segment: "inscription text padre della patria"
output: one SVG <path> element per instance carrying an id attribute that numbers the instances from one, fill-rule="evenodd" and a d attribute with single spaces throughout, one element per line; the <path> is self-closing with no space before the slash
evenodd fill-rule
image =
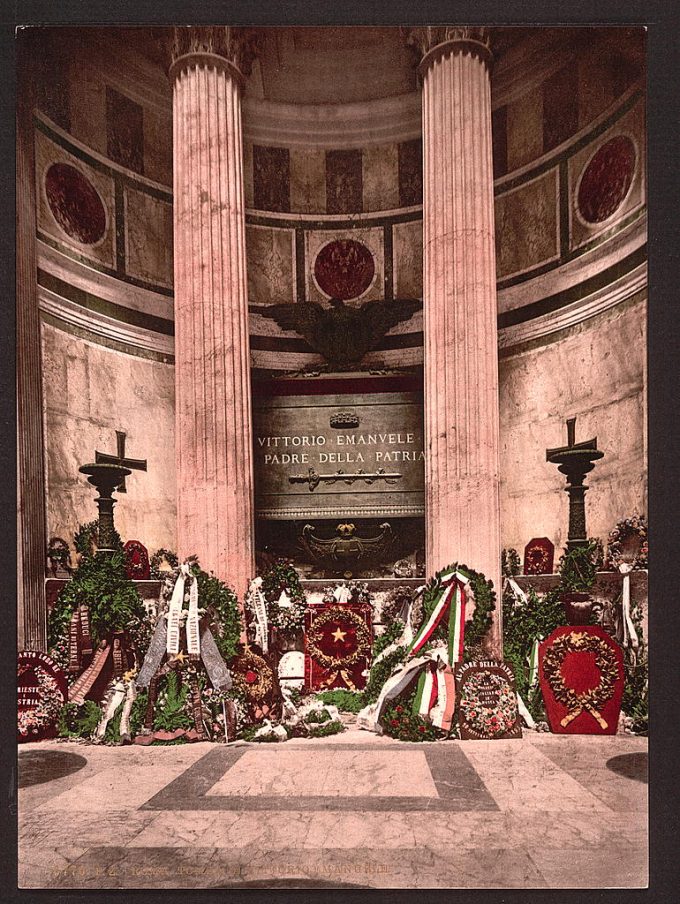
<path id="1" fill-rule="evenodd" d="M 353 398 L 345 396 L 290 396 L 257 400 L 254 407 L 254 450 L 257 515 L 266 518 L 295 518 L 412 516 L 422 514 L 424 503 L 424 465 L 422 395 L 414 392 L 369 393 Z"/>

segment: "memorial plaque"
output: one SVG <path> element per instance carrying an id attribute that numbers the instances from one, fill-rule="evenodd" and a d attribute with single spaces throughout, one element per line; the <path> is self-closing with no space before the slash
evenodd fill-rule
<path id="1" fill-rule="evenodd" d="M 128 540 L 124 545 L 125 567 L 127 579 L 144 581 L 150 579 L 150 564 L 148 551 L 144 545 L 139 541 L 135 540 Z"/>
<path id="2" fill-rule="evenodd" d="M 17 685 L 18 741 L 26 741 L 54 737 L 56 733 L 55 725 L 59 711 L 66 701 L 67 695 L 67 678 L 65 672 L 55 664 L 47 654 L 37 651 L 22 651 L 18 653 L 17 668 Z"/>
<path id="3" fill-rule="evenodd" d="M 533 538 L 526 546 L 524 552 L 524 559 L 523 574 L 528 575 L 552 574 L 554 565 L 554 544 L 547 538 Z"/>
<path id="4" fill-rule="evenodd" d="M 461 739 L 498 739 L 521 738 L 522 734 L 517 702 L 517 694 L 513 670 L 507 663 L 492 660 L 460 664 L 456 668 L 455 676 L 457 705 Z"/>
<path id="5" fill-rule="evenodd" d="M 304 393 L 306 386 L 290 381 L 285 391 L 273 396 L 255 395 L 253 406 L 256 515 L 265 519 L 408 517 L 424 515 L 424 457 L 423 401 L 421 391 L 400 388 L 399 381 L 336 379 L 323 381 L 314 385 L 315 393 Z M 370 387 L 371 391 L 352 391 L 353 386 Z M 330 387 L 334 392 L 317 392 Z M 380 384 L 385 391 L 374 391 Z"/>

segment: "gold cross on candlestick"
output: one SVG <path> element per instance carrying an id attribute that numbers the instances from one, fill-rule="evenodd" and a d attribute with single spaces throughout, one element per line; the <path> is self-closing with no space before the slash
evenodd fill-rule
<path id="1" fill-rule="evenodd" d="M 117 446 L 117 455 L 108 454 L 95 451 L 95 460 L 97 464 L 115 464 L 124 467 L 137 470 L 147 471 L 147 460 L 138 460 L 125 458 L 126 432 L 116 430 Z M 116 490 L 120 493 L 126 493 L 125 477 Z"/>

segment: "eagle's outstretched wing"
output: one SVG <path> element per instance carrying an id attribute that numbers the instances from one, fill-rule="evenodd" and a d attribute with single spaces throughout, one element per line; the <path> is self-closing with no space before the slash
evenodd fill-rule
<path id="1" fill-rule="evenodd" d="M 370 338 L 372 347 L 378 344 L 383 338 L 389 329 L 401 322 L 409 319 L 418 310 L 422 307 L 422 301 L 418 299 L 395 299 L 388 301 L 374 301 L 366 303 L 361 309 L 361 316 L 364 323 L 366 333 Z"/>
<path id="2" fill-rule="evenodd" d="M 330 558 L 338 538 L 326 539 L 318 537 L 314 535 L 315 528 L 311 524 L 306 524 L 303 529 L 299 539 L 300 544 L 304 551 L 310 556 L 313 562 L 316 558 L 325 559 Z"/>
<path id="3" fill-rule="evenodd" d="M 326 313 L 320 305 L 312 302 L 301 302 L 297 303 L 289 303 L 251 306 L 251 311 L 260 315 L 274 320 L 284 330 L 297 332 L 305 338 L 312 347 L 316 349 L 319 335 L 322 330 L 323 323 L 326 317 Z"/>

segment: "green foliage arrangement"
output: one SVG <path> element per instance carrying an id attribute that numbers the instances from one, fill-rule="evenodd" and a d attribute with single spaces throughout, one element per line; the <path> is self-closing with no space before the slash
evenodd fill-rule
<path id="1" fill-rule="evenodd" d="M 396 665 L 404 661 L 406 654 L 406 647 L 400 647 L 389 654 L 379 662 L 372 665 L 366 685 L 362 695 L 362 706 L 376 701 L 385 682 L 390 676 Z M 373 661 L 391 644 L 401 636 L 404 626 L 400 620 L 394 620 L 383 633 L 374 639 L 372 650 L 372 657 Z"/>
<path id="2" fill-rule="evenodd" d="M 324 723 L 331 720 L 331 716 L 327 709 L 322 708 L 318 710 L 311 710 L 306 717 L 306 722 L 311 723 Z"/>
<path id="3" fill-rule="evenodd" d="M 336 720 L 332 720 L 318 725 L 311 725 L 307 727 L 306 737 L 310 738 L 321 737 L 326 737 L 343 732 L 346 729 L 342 722 Z"/>
<path id="4" fill-rule="evenodd" d="M 322 692 L 317 695 L 317 699 L 322 703 L 336 706 L 339 711 L 343 712 L 358 713 L 366 704 L 362 693 L 341 688 Z"/>
<path id="5" fill-rule="evenodd" d="M 267 612 L 270 623 L 283 634 L 290 637 L 295 635 L 304 629 L 304 622 L 307 603 L 305 594 L 297 572 L 292 563 L 281 560 L 271 566 L 263 576 L 262 591 L 267 603 Z M 284 589 L 290 598 L 292 605 L 288 607 L 278 607 L 278 600 Z"/>
<path id="6" fill-rule="evenodd" d="M 116 709 L 113 716 L 107 724 L 104 736 L 104 744 L 116 745 L 120 743 L 120 727 L 125 701 L 123 700 Z"/>
<path id="7" fill-rule="evenodd" d="M 648 735 L 648 651 L 643 639 L 642 628 L 642 612 L 640 606 L 637 604 L 632 607 L 631 618 L 638 634 L 639 644 L 637 651 L 633 652 L 629 649 L 624 650 L 624 659 L 625 681 L 622 703 L 622 712 L 632 719 L 632 730 L 639 735 Z"/>
<path id="8" fill-rule="evenodd" d="M 413 692 L 409 697 L 401 700 L 387 709 L 381 720 L 384 733 L 395 739 L 414 742 L 433 741 L 443 737 L 442 732 L 428 721 L 412 712 Z"/>
<path id="9" fill-rule="evenodd" d="M 394 670 L 395 666 L 403 662 L 406 656 L 406 647 L 402 647 L 389 654 L 378 663 L 372 666 L 367 683 L 363 692 L 364 705 L 375 702 L 378 698 L 383 686 Z"/>
<path id="10" fill-rule="evenodd" d="M 187 713 L 188 684 L 181 682 L 180 677 L 175 670 L 170 670 L 167 675 L 164 689 L 160 692 L 154 716 L 153 729 L 158 730 L 174 731 L 179 728 L 188 728 L 192 727 L 192 721 Z"/>
<path id="11" fill-rule="evenodd" d="M 89 609 L 92 638 L 95 645 L 111 632 L 136 629 L 147 617 L 143 603 L 133 583 L 126 577 L 123 551 L 117 551 L 111 554 L 83 556 L 71 580 L 62 590 L 49 616 L 48 625 L 48 647 L 56 646 L 67 634 L 72 613 L 77 606 L 86 605 Z"/>
<path id="12" fill-rule="evenodd" d="M 284 560 L 279 560 L 270 567 L 262 576 L 262 591 L 268 602 L 275 602 L 281 594 L 285 590 L 293 601 L 299 600 L 305 601 L 305 595 L 297 572 L 293 564 Z"/>
<path id="13" fill-rule="evenodd" d="M 516 577 L 521 572 L 521 559 L 516 549 L 512 548 L 502 549 L 501 562 L 502 573 L 504 577 Z"/>
<path id="14" fill-rule="evenodd" d="M 144 690 L 137 693 L 131 709 L 130 718 L 130 731 L 132 739 L 139 734 L 143 726 L 148 700 L 148 691 Z"/>
<path id="15" fill-rule="evenodd" d="M 556 628 L 565 623 L 564 608 L 559 599 L 559 587 L 541 596 L 531 587 L 527 592 L 527 604 L 518 604 L 510 589 L 503 595 L 503 656 L 512 666 L 515 674 L 517 690 L 533 717 L 540 720 L 544 718 L 543 700 L 538 683 L 529 691 L 529 668 L 528 661 L 535 638 L 539 636 L 545 638 Z"/>
<path id="16" fill-rule="evenodd" d="M 496 596 L 492 582 L 486 579 L 484 575 L 457 562 L 438 572 L 428 583 L 423 595 L 423 618 L 419 625 L 414 625 L 414 632 L 420 629 L 430 616 L 435 606 L 441 589 L 442 575 L 453 570 L 459 571 L 468 576 L 474 596 L 474 611 L 471 617 L 465 621 L 464 662 L 483 658 L 482 642 L 491 625 L 492 618 L 491 613 L 496 607 Z M 448 620 L 443 620 L 434 632 L 430 641 L 424 649 L 428 649 L 436 641 L 448 641 Z"/>
<path id="17" fill-rule="evenodd" d="M 397 619 L 395 619 L 387 626 L 383 633 L 374 638 L 372 649 L 372 658 L 374 659 L 384 651 L 388 646 L 396 641 L 402 635 L 404 628 L 404 623 Z"/>
<path id="18" fill-rule="evenodd" d="M 589 540 L 586 546 L 576 548 L 567 552 L 561 557 L 559 565 L 560 581 L 560 592 L 564 593 L 573 592 L 581 592 L 586 593 L 590 591 L 595 583 L 597 564 L 601 551 L 596 540 Z"/>
<path id="19" fill-rule="evenodd" d="M 226 663 L 233 658 L 237 651 L 241 632 L 241 614 L 235 592 L 216 577 L 202 570 L 197 560 L 191 564 L 191 572 L 197 578 L 199 595 L 199 606 L 205 610 L 219 651 Z"/>
<path id="20" fill-rule="evenodd" d="M 86 700 L 82 705 L 67 703 L 62 707 L 57 720 L 57 732 L 59 737 L 66 738 L 89 738 L 95 730 L 101 718 L 102 713 L 98 704 L 90 700 Z"/>

